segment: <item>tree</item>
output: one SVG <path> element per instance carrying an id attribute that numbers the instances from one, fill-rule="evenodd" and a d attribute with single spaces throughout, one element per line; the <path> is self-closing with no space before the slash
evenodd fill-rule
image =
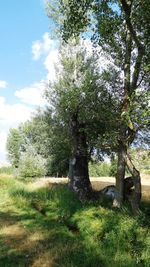
<path id="1" fill-rule="evenodd" d="M 56 81 L 52 84 L 50 86 L 47 91 L 47 97 L 50 104 L 54 103 L 54 114 L 61 122 L 62 126 L 68 128 L 68 132 L 70 137 L 71 155 L 69 165 L 69 169 L 70 187 L 78 194 L 80 198 L 85 198 L 89 196 L 92 191 L 88 170 L 88 164 L 90 153 L 91 132 L 98 134 L 98 132 L 104 132 L 105 125 L 100 123 L 100 118 L 98 119 L 99 114 L 95 107 L 100 107 L 100 105 L 96 105 L 96 101 L 100 102 L 101 97 L 98 95 L 105 92 L 101 87 L 99 81 L 99 74 L 96 68 L 96 57 L 93 62 L 92 56 L 88 55 L 86 50 L 79 40 L 73 40 L 70 44 L 61 48 L 60 57 L 60 64 Z M 108 96 L 105 91 L 106 95 L 103 101 L 104 103 Z M 95 127 L 93 122 L 93 121 L 95 121 Z"/>
<path id="2" fill-rule="evenodd" d="M 120 113 L 120 118 L 118 122 L 118 141 L 117 146 L 118 160 L 118 164 L 116 180 L 116 186 L 118 191 L 117 204 L 118 206 L 122 206 L 123 200 L 125 169 L 128 168 L 134 179 L 134 191 L 132 203 L 133 209 L 135 213 L 138 212 L 138 209 L 141 196 L 141 187 L 140 174 L 133 164 L 127 150 L 135 138 L 138 130 L 142 127 L 139 123 L 138 128 L 133 118 L 133 108 L 137 92 L 140 91 L 144 92 L 148 90 L 150 65 L 149 66 L 150 54 L 150 29 L 149 24 L 150 4 L 149 0 L 127 1 L 129 0 L 105 0 L 99 1 L 89 0 L 79 1 L 75 0 L 69 1 L 64 0 L 62 1 L 56 0 L 52 10 L 52 8 L 48 7 L 50 11 L 49 16 L 57 22 L 62 38 L 66 41 L 73 36 L 78 36 L 81 32 L 90 35 L 93 41 L 101 46 L 112 58 L 116 67 L 120 70 L 118 74 L 120 101 L 119 109 Z M 57 12 L 54 11 L 56 6 Z M 57 20 L 59 16 L 61 20 Z"/>
<path id="3" fill-rule="evenodd" d="M 19 176 L 23 178 L 34 177 L 40 177 L 45 175 L 46 173 L 46 160 L 42 158 L 42 156 L 37 153 L 34 148 L 31 145 L 27 147 L 26 151 L 23 152 L 20 157 L 19 161 L 18 172 Z"/>
<path id="4" fill-rule="evenodd" d="M 39 155 L 46 159 L 46 163 L 47 173 L 45 174 L 52 176 L 59 176 L 59 177 L 68 175 L 69 157 L 70 153 L 69 138 L 66 128 L 62 125 L 58 118 L 54 117 L 50 109 L 46 109 L 44 110 L 38 110 L 32 118 L 21 126 L 22 131 L 23 131 L 25 136 L 28 141 L 29 145 L 32 145 Z"/>
<path id="5" fill-rule="evenodd" d="M 18 168 L 20 156 L 21 154 L 21 147 L 23 143 L 23 137 L 20 131 L 18 130 L 20 129 L 11 128 L 13 129 L 10 129 L 7 139 L 7 144 L 8 158 L 10 161 L 13 167 Z"/>
<path id="6" fill-rule="evenodd" d="M 88 164 L 92 150 L 94 147 L 96 138 L 103 135 L 109 127 L 111 118 L 114 114 L 111 96 L 103 84 L 101 78 L 96 50 L 94 51 L 88 51 L 82 43 L 84 41 L 74 39 L 67 45 L 62 47 L 60 53 L 60 64 L 56 81 L 47 89 L 47 98 L 50 104 L 54 106 L 53 116 L 57 118 L 61 122 L 62 128 L 68 128 L 69 132 L 71 149 L 71 155 L 69 169 L 70 186 L 78 195 L 80 199 L 84 199 L 90 196 L 92 191 L 91 184 L 89 179 Z M 109 102 L 109 108 L 107 107 Z"/>
<path id="7" fill-rule="evenodd" d="M 46 119 L 45 111 L 40 109 L 39 109 L 32 115 L 31 119 L 23 123 L 21 123 L 18 127 L 18 129 L 22 135 L 24 139 L 24 147 L 26 147 L 32 145 L 37 152 L 43 157 L 46 158 L 48 157 L 50 140 L 51 134 L 51 117 L 49 117 L 49 121 L 47 120 Z"/>
<path id="8" fill-rule="evenodd" d="M 51 111 L 49 110 L 37 110 L 30 120 L 20 124 L 17 129 L 11 129 L 7 139 L 7 147 L 9 159 L 13 166 L 18 168 L 20 164 L 20 159 L 22 158 L 22 154 L 26 155 L 26 153 L 31 147 L 35 154 L 41 157 L 47 161 L 45 162 L 46 168 L 46 175 L 57 176 L 64 176 L 68 175 L 70 151 L 69 137 L 67 131 L 67 129 L 63 127 L 58 119 L 52 118 Z"/>
<path id="9" fill-rule="evenodd" d="M 57 177 L 68 176 L 69 164 L 69 160 L 71 153 L 71 143 L 69 134 L 68 129 L 65 124 L 62 124 L 62 121 L 60 117 L 55 114 L 52 115 L 52 109 L 47 107 L 47 110 L 44 112 L 45 120 L 49 126 L 49 133 L 48 137 L 49 141 L 47 159 L 47 171 L 48 175 Z"/>

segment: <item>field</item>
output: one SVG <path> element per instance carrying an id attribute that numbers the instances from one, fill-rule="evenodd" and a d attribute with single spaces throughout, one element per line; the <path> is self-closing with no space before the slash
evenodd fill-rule
<path id="1" fill-rule="evenodd" d="M 150 222 L 149 218 L 150 214 L 150 187 L 143 184 L 143 200 L 141 204 L 141 214 L 136 218 L 132 217 L 129 206 L 127 206 L 121 211 L 111 208 L 109 203 L 81 203 L 72 192 L 70 192 L 64 182 L 60 185 L 59 180 L 47 180 L 41 179 L 37 181 L 25 183 L 15 179 L 8 175 L 0 175 L 0 267 L 22 267 L 26 266 L 33 267 L 56 267 L 54 266 L 66 267 L 133 267 L 137 266 L 142 267 L 150 267 Z M 109 183 L 98 180 L 92 182 L 94 189 L 100 189 Z"/>

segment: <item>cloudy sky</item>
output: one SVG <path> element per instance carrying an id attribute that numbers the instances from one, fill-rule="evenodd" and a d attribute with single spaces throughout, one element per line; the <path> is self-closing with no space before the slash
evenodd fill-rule
<path id="1" fill-rule="evenodd" d="M 0 16 L 0 33 L 1 37 L 0 46 L 0 165 L 6 162 L 6 150 L 5 148 L 7 135 L 10 127 L 15 127 L 20 123 L 30 118 L 32 112 L 40 105 L 40 106 L 44 105 L 44 99 L 42 98 L 45 82 L 54 78 L 55 74 L 54 69 L 54 64 L 57 60 L 58 53 L 56 41 L 51 39 L 50 34 L 50 20 L 47 18 L 44 5 L 44 0 L 5 0 L 1 1 Z"/>

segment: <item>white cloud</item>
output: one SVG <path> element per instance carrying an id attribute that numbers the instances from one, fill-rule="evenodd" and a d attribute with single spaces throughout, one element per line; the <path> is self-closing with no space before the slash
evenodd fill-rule
<path id="1" fill-rule="evenodd" d="M 58 41 L 54 40 L 50 38 L 49 33 L 45 32 L 47 33 L 44 33 L 41 40 L 34 41 L 32 45 L 32 55 L 34 60 L 36 60 L 40 59 L 41 56 L 45 56 L 44 63 L 44 65 L 48 73 L 46 79 L 52 81 L 55 79 L 56 75 L 55 65 L 57 65 L 58 61 L 58 53 L 59 55 L 58 48 Z"/>
<path id="2" fill-rule="evenodd" d="M 5 162 L 6 162 L 6 141 L 8 132 L 10 128 L 14 128 L 18 126 L 21 122 L 24 122 L 29 119 L 33 111 L 34 110 L 30 108 L 25 105 L 21 104 L 15 104 L 11 105 L 6 102 L 5 98 L 0 96 L 0 138 L 1 142 L 0 149 L 0 165 Z"/>
<path id="3" fill-rule="evenodd" d="M 0 88 L 6 88 L 7 86 L 7 82 L 3 80 L 0 80 Z"/>
<path id="4" fill-rule="evenodd" d="M 40 41 L 37 41 L 33 43 L 32 48 L 32 52 L 33 58 L 34 60 L 38 60 L 40 58 L 41 52 L 41 46 Z"/>
<path id="5" fill-rule="evenodd" d="M 0 138 L 1 142 L 0 149 L 0 166 L 4 164 L 6 164 L 6 148 L 7 134 L 7 133 L 3 131 L 1 132 L 0 133 Z"/>
<path id="6" fill-rule="evenodd" d="M 53 48 L 55 45 L 55 41 L 53 40 L 49 37 L 49 33 L 48 32 L 44 33 L 44 34 L 42 38 L 42 40 L 37 40 L 33 42 L 32 47 L 32 55 L 34 60 L 38 60 L 42 55 L 46 55 L 51 49 L 55 49 Z"/>
<path id="7" fill-rule="evenodd" d="M 38 83 L 35 83 L 32 85 L 16 91 L 15 94 L 19 99 L 20 97 L 21 102 L 26 103 L 24 104 L 29 104 L 37 106 L 42 106 L 46 104 L 46 101 L 43 96 L 46 84 L 44 81 L 42 81 Z"/>
<path id="8" fill-rule="evenodd" d="M 23 122 L 30 118 L 30 116 L 33 111 L 33 109 L 26 106 L 27 105 L 19 104 L 15 104 L 11 105 L 7 103 L 4 97 L 0 97 L 0 129 L 4 129 L 7 130 L 11 127 L 15 127 L 19 124 L 17 123 Z"/>
<path id="9" fill-rule="evenodd" d="M 47 76 L 47 80 L 50 81 L 54 81 L 56 77 L 56 71 L 55 67 L 58 66 L 59 59 L 58 58 L 59 54 L 58 49 L 57 49 L 50 51 L 46 58 L 44 62 L 45 67 L 48 72 Z"/>

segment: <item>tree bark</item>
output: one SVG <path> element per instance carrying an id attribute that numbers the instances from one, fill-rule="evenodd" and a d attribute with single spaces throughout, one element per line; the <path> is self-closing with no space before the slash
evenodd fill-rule
<path id="1" fill-rule="evenodd" d="M 69 177 L 70 183 L 69 181 L 69 186 L 78 196 L 80 200 L 84 200 L 90 197 L 90 196 L 92 192 L 92 188 L 89 177 L 88 166 L 88 153 L 87 148 L 86 135 L 84 127 L 84 125 L 79 124 L 78 119 L 78 115 L 74 114 L 71 119 L 70 124 L 70 128 L 72 136 L 73 141 L 73 145 L 72 158 L 70 159 L 69 166 Z"/>
<path id="2" fill-rule="evenodd" d="M 116 179 L 117 197 L 114 203 L 114 205 L 120 208 L 122 206 L 124 199 L 124 183 L 126 164 L 126 158 L 128 145 L 127 138 L 127 133 L 128 125 L 131 124 L 129 113 L 130 100 L 129 99 L 131 92 L 130 84 L 131 74 L 131 60 L 132 44 L 132 40 L 130 30 L 129 32 L 128 28 L 126 24 L 126 34 L 125 49 L 124 70 L 124 94 L 122 102 L 120 118 L 120 123 L 118 141 L 118 157 L 117 174 Z M 132 3 L 131 2 L 129 7 L 128 5 L 128 14 L 130 17 Z"/>
<path id="3" fill-rule="evenodd" d="M 139 206 L 141 199 L 141 181 L 140 172 L 137 170 L 132 162 L 132 161 L 129 155 L 127 155 L 127 157 L 126 161 L 127 167 L 130 172 L 131 173 L 133 178 L 134 188 L 133 193 L 131 199 L 131 203 L 133 212 L 135 215 L 139 214 Z"/>
<path id="4" fill-rule="evenodd" d="M 118 186 L 118 191 L 120 194 L 120 198 L 118 197 L 119 202 L 121 205 L 122 197 L 122 186 L 123 172 L 125 175 L 125 166 L 127 167 L 131 174 L 133 178 L 134 188 L 131 201 L 132 208 L 134 214 L 138 213 L 141 196 L 141 180 L 139 171 L 136 169 L 127 153 L 128 148 L 134 139 L 136 130 L 131 120 L 130 115 L 130 106 L 131 96 L 133 96 L 138 85 L 138 81 L 140 73 L 141 65 L 145 50 L 142 43 L 139 38 L 135 28 L 132 23 L 132 8 L 133 0 L 130 1 L 122 0 L 121 1 L 122 8 L 124 12 L 126 24 L 126 32 L 125 51 L 124 74 L 124 98 L 122 108 L 121 120 L 121 124 L 126 128 L 124 132 L 124 137 L 120 130 L 120 139 L 123 143 L 126 150 L 122 148 L 123 150 L 118 153 L 118 172 L 117 177 L 119 185 Z M 137 48 L 137 52 L 138 52 L 136 57 L 135 62 L 133 69 L 133 73 L 131 76 L 131 63 L 132 47 L 134 43 Z M 116 184 L 117 187 L 117 181 Z M 119 169 L 120 168 L 120 172 Z"/>
<path id="5" fill-rule="evenodd" d="M 125 170 L 126 165 L 125 161 L 126 153 L 126 148 L 120 141 L 118 152 L 118 159 L 117 168 L 116 183 L 116 187 L 117 191 L 116 198 L 114 202 L 114 206 L 117 206 L 119 209 L 122 205 L 124 200 L 124 186 Z"/>

